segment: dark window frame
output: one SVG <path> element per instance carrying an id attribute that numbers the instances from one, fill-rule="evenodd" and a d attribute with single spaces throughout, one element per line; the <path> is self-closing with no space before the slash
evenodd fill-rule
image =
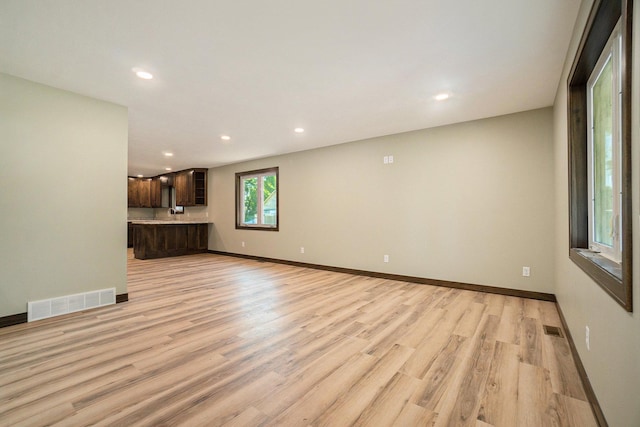
<path id="1" fill-rule="evenodd" d="M 280 198 L 280 190 L 279 167 L 273 167 L 262 169 L 235 173 L 235 203 L 236 229 L 247 230 L 275 231 L 279 231 L 280 222 L 279 217 L 280 210 L 279 206 Z M 247 176 L 265 174 L 269 174 L 274 173 L 276 177 L 276 191 L 277 195 L 276 200 L 276 226 L 252 225 L 246 225 L 242 224 L 242 212 L 241 207 L 242 201 L 242 193 L 241 182 L 243 177 Z"/>
<path id="2" fill-rule="evenodd" d="M 633 0 L 596 0 L 593 5 L 568 80 L 569 218 L 569 257 L 576 264 L 617 302 L 628 311 L 632 312 L 632 216 L 631 149 L 632 45 L 632 10 Z M 623 242 L 621 263 L 618 264 L 601 255 L 589 251 L 588 217 L 587 140 L 587 82 L 617 22 L 621 20 L 622 54 L 621 60 L 622 74 L 622 131 L 621 135 L 622 153 L 622 236 Z"/>

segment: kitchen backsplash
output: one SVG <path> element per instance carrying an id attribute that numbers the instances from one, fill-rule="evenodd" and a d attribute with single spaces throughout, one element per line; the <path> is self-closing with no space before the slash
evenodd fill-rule
<path id="1" fill-rule="evenodd" d="M 162 219 L 175 216 L 171 216 L 169 208 L 128 208 L 128 219 L 151 219 L 155 218 Z M 184 207 L 184 214 L 180 214 L 179 217 L 186 219 L 207 218 L 207 206 L 197 207 Z"/>
<path id="2" fill-rule="evenodd" d="M 172 215 L 183 219 L 202 218 L 207 217 L 207 206 L 201 207 L 184 207 L 184 213 L 182 214 Z M 172 217 L 169 208 L 159 208 L 153 209 L 155 212 L 155 218 L 161 218 Z"/>
<path id="3" fill-rule="evenodd" d="M 128 208 L 127 213 L 127 219 L 140 219 L 155 218 L 155 209 L 149 208 Z"/>

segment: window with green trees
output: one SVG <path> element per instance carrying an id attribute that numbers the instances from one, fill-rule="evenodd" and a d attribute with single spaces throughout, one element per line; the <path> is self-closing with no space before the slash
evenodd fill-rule
<path id="1" fill-rule="evenodd" d="M 588 156 L 589 214 L 589 241 L 590 249 L 619 263 L 621 258 L 621 225 L 622 221 L 621 208 L 621 125 L 620 108 L 621 98 L 620 33 L 618 24 L 612 34 L 595 67 L 587 84 L 587 110 L 589 127 L 588 138 Z"/>
<path id="2" fill-rule="evenodd" d="M 236 228 L 278 230 L 278 168 L 271 168 L 267 169 L 246 172 L 236 173 Z"/>
<path id="3" fill-rule="evenodd" d="M 567 89 L 568 99 L 569 231 L 569 258 L 627 311 L 632 312 L 633 257 L 632 252 L 632 157 L 631 142 L 632 56 L 633 0 L 594 0 L 569 76 Z"/>

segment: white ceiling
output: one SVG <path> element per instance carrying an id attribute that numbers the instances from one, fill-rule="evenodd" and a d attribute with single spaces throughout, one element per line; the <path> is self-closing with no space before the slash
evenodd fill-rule
<path id="1" fill-rule="evenodd" d="M 278 154 L 543 107 L 552 105 L 580 0 L 324 0 L 320 1 L 290 0 L 0 0 L 0 71 L 129 107 L 129 175 L 163 173 L 165 168 L 209 167 Z M 154 80 L 141 80 L 131 71 L 136 66 L 154 73 Z M 440 103 L 432 97 L 443 90 L 453 95 Z M 295 126 L 307 129 L 303 135 L 292 132 Z M 231 142 L 220 141 L 223 134 L 231 135 Z M 175 153 L 171 159 L 162 155 L 165 150 Z"/>

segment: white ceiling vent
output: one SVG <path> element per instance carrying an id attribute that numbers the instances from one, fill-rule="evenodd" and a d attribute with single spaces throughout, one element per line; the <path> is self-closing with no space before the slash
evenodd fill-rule
<path id="1" fill-rule="evenodd" d="M 70 295 L 43 300 L 28 302 L 28 322 L 79 311 L 86 309 L 115 304 L 115 288 L 110 288 L 78 294 Z"/>

